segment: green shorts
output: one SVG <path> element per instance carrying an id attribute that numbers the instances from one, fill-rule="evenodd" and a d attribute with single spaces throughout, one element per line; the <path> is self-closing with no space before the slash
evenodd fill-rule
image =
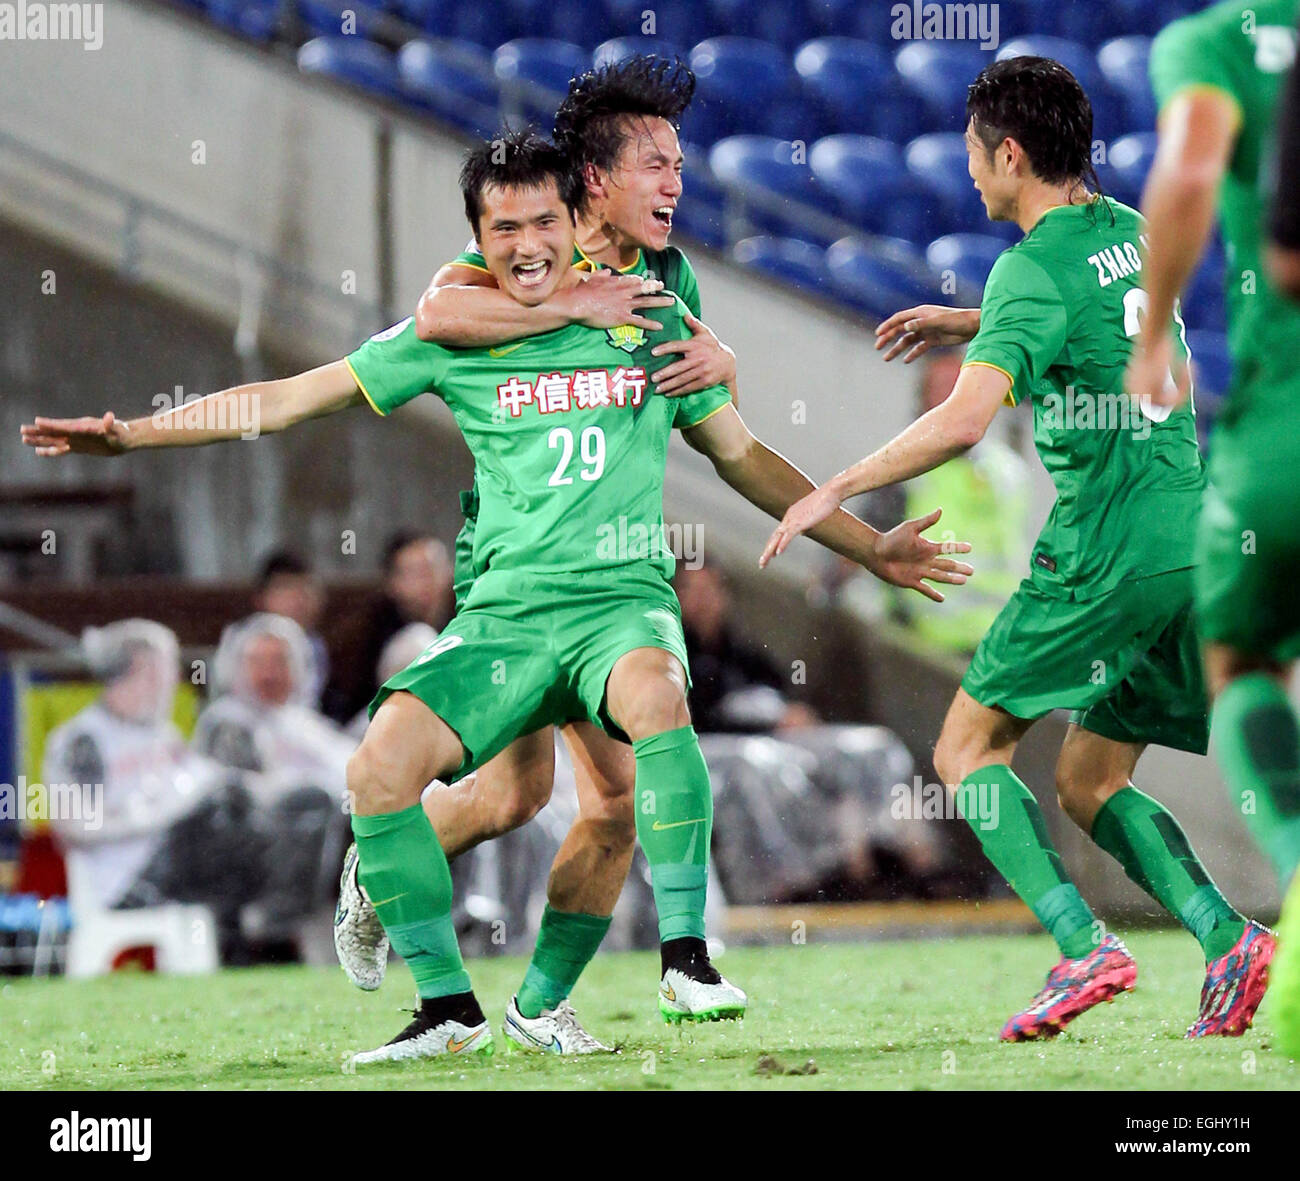
<path id="1" fill-rule="evenodd" d="M 1241 437 L 1240 431 L 1216 432 L 1208 486 L 1205 493 L 1197 534 L 1196 609 L 1202 640 L 1224 644 L 1240 651 L 1286 662 L 1300 657 L 1300 475 L 1300 450 L 1275 421 L 1268 430 L 1273 444 Z"/>
<path id="2" fill-rule="evenodd" d="M 410 691 L 457 732 L 466 751 L 463 763 L 451 778 L 459 778 L 486 762 L 517 738 L 543 727 L 575 720 L 590 720 L 624 742 L 628 738 L 605 711 L 606 682 L 618 658 L 640 647 L 662 648 L 675 655 L 690 678 L 678 601 L 669 583 L 654 569 L 631 568 L 586 574 L 545 575 L 532 572 L 484 572 L 475 579 L 465 603 L 436 640 L 417 660 L 383 684 L 370 706 L 371 717 L 393 691 Z"/>
<path id="3" fill-rule="evenodd" d="M 1092 600 L 1078 602 L 1047 595 L 1029 580 L 1023 581 L 978 646 L 961 686 L 975 701 L 1025 719 L 1038 718 L 1058 707 L 1073 710 L 1071 721 L 1089 731 L 1124 743 L 1151 743 L 1204 755 L 1208 747 L 1209 721 L 1192 604 L 1192 572 L 1190 568 L 1121 583 L 1114 591 Z"/>

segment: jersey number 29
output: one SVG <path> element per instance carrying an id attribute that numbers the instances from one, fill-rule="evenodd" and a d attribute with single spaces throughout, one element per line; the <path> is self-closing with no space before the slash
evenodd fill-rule
<path id="1" fill-rule="evenodd" d="M 583 465 L 578 474 L 583 481 L 593 482 L 599 479 L 604 471 L 606 450 L 603 429 L 598 426 L 588 426 L 582 430 L 578 444 L 579 457 Z M 573 484 L 573 476 L 566 474 L 575 449 L 573 431 L 566 427 L 556 427 L 548 435 L 548 448 L 560 450 L 560 456 L 555 468 L 548 481 L 548 486 L 557 487 Z"/>

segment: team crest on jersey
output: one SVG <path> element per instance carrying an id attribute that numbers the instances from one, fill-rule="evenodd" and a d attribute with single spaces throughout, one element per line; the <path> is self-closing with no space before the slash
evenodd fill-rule
<path id="1" fill-rule="evenodd" d="M 605 330 L 612 346 L 631 354 L 646 343 L 646 338 L 644 330 L 638 326 L 630 325 L 623 325 Z"/>

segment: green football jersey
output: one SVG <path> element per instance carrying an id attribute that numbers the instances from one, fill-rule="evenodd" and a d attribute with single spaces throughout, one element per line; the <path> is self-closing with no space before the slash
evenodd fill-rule
<path id="1" fill-rule="evenodd" d="M 1188 566 L 1203 478 L 1192 407 L 1139 407 L 1123 392 L 1125 369 L 1147 300 L 1140 281 L 1143 221 L 1134 210 L 1106 198 L 1086 204 L 1050 208 L 1020 241 L 999 255 L 985 285 L 979 332 L 968 347 L 964 364 L 986 364 L 1002 371 L 1012 380 L 1009 402 L 1032 400 L 1036 449 L 1056 487 L 1057 498 L 1033 551 L 1030 579 L 1043 590 L 1060 597 L 1084 601 L 1107 593 L 1121 582 Z M 1177 323 L 1179 348 L 1186 348 Z"/>
<path id="2" fill-rule="evenodd" d="M 639 250 L 637 260 L 630 266 L 619 271 L 624 274 L 650 275 L 660 280 L 667 291 L 677 294 L 695 317 L 702 318 L 698 282 L 690 262 L 682 251 L 672 245 L 662 251 Z M 461 265 L 487 271 L 484 258 L 473 242 L 453 260 L 451 265 Z M 587 256 L 575 242 L 572 265 L 595 270 L 599 265 Z"/>
<path id="3" fill-rule="evenodd" d="M 410 319 L 370 339 L 346 359 L 356 381 L 375 410 L 383 415 L 427 391 L 442 399 L 451 410 L 474 458 L 479 505 L 472 554 L 476 574 L 493 568 L 551 573 L 591 571 L 651 562 L 666 579 L 673 574 L 673 557 L 663 535 L 662 496 L 668 442 L 673 429 L 694 427 L 731 402 L 727 389 L 719 385 L 676 400 L 654 395 L 648 377 L 653 345 L 690 335 L 684 324 L 685 306 L 678 300 L 673 307 L 659 309 L 664 328 L 653 334 L 629 326 L 604 330 L 575 325 L 493 348 L 452 349 L 419 340 Z"/>
<path id="4" fill-rule="evenodd" d="M 1266 179 L 1275 133 L 1275 109 L 1284 79 L 1296 56 L 1296 23 L 1300 13 L 1300 0 L 1229 0 L 1169 24 L 1154 41 L 1149 66 L 1153 86 L 1161 108 L 1185 91 L 1208 88 L 1228 95 L 1240 112 L 1240 126 L 1220 195 L 1220 221 L 1227 252 L 1227 303 L 1230 349 L 1235 362 L 1231 399 L 1218 419 L 1227 428 L 1248 409 L 1275 409 L 1293 424 L 1300 418 L 1300 379 L 1294 359 L 1300 343 L 1300 307 L 1271 288 L 1261 259 L 1267 197 Z"/>

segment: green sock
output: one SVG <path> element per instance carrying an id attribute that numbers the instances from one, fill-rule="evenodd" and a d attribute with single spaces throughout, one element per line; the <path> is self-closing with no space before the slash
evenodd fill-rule
<path id="1" fill-rule="evenodd" d="M 1284 887 L 1300 864 L 1300 726 L 1287 694 L 1273 678 L 1263 673 L 1253 673 L 1233 680 L 1218 697 L 1212 710 L 1216 755 L 1234 801 L 1256 841 L 1273 862 Z"/>
<path id="2" fill-rule="evenodd" d="M 520 1014 L 533 1019 L 544 1010 L 552 1009 L 569 996 L 581 973 L 594 956 L 612 921 L 611 917 L 557 911 L 548 904 L 543 915 L 534 954 L 516 998 Z"/>
<path id="3" fill-rule="evenodd" d="M 661 942 L 683 937 L 705 938 L 704 916 L 713 811 L 712 792 L 708 772 L 692 725 L 640 739 L 633 744 L 636 761 L 636 833 L 650 865 Z"/>
<path id="4" fill-rule="evenodd" d="M 418 804 L 398 812 L 350 818 L 356 841 L 359 865 L 358 876 L 393 946 L 412 971 L 420 998 L 433 998 L 472 991 L 470 979 L 463 965 L 451 915 L 452 883 L 447 860 L 423 808 Z"/>
<path id="5" fill-rule="evenodd" d="M 1088 955 L 1096 946 L 1094 916 L 1067 875 L 1047 833 L 1041 811 L 1030 791 L 1007 765 L 989 765 L 974 772 L 963 781 L 959 798 L 961 809 L 989 859 L 1053 937 L 1064 956 L 1073 959 Z M 994 808 L 968 806 L 991 800 Z"/>
<path id="6" fill-rule="evenodd" d="M 1229 904 L 1205 870 L 1174 816 L 1159 802 L 1130 785 L 1108 798 L 1093 820 L 1091 836 L 1095 843 L 1119 861 L 1127 876 L 1177 918 L 1200 943 L 1208 962 L 1227 953 L 1241 936 L 1246 920 Z"/>

